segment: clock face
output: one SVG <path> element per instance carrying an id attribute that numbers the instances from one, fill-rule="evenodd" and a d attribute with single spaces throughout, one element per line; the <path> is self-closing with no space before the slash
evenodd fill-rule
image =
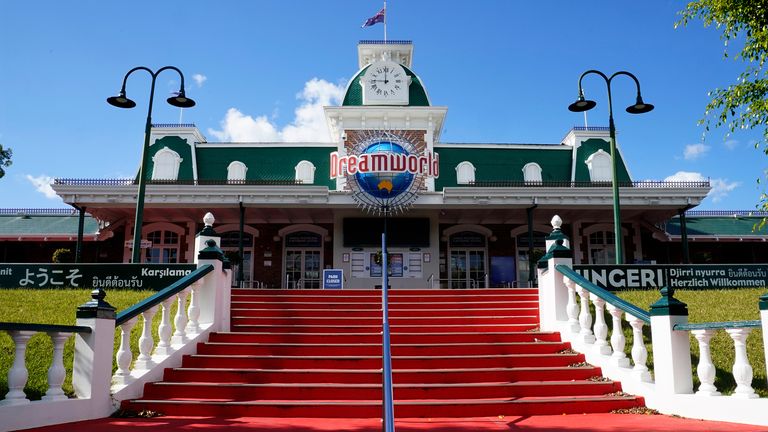
<path id="1" fill-rule="evenodd" d="M 408 103 L 410 78 L 405 72 L 404 68 L 395 62 L 389 61 L 380 61 L 370 65 L 360 83 L 363 87 L 363 94 L 364 104 L 407 105 Z"/>
<path id="2" fill-rule="evenodd" d="M 396 68 L 384 63 L 383 65 L 372 65 L 373 69 L 368 76 L 367 85 L 369 92 L 377 97 L 386 98 L 399 97 L 407 87 L 407 77 L 401 68 Z"/>

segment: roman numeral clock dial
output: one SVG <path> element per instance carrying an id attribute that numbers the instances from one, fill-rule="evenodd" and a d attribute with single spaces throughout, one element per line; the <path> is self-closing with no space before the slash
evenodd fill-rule
<path id="1" fill-rule="evenodd" d="M 410 82 L 410 78 L 405 72 L 402 66 L 394 62 L 388 61 L 382 61 L 371 64 L 360 82 L 363 87 L 363 94 L 364 104 L 384 105 L 408 105 L 408 86 Z"/>

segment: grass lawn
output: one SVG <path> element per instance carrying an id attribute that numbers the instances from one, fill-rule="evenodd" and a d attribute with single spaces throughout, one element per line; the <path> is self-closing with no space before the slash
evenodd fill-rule
<path id="1" fill-rule="evenodd" d="M 736 290 L 676 290 L 673 296 L 688 305 L 690 323 L 697 323 L 754 320 L 759 319 L 758 298 L 765 293 L 765 289 L 740 289 Z M 736 386 L 732 373 L 734 357 L 733 341 L 723 329 L 715 333 L 710 343 L 712 360 L 716 368 L 715 386 L 724 394 L 731 394 Z M 768 397 L 768 384 L 766 380 L 766 367 L 763 346 L 762 332 L 760 328 L 750 331 L 747 342 L 748 359 L 753 369 L 752 386 L 761 397 Z M 616 292 L 618 296 L 648 311 L 650 305 L 660 298 L 658 291 L 652 290 L 642 290 Z M 698 389 L 699 381 L 694 371 L 699 360 L 699 349 L 697 340 L 691 335 L 691 348 L 694 373 L 694 390 Z M 650 326 L 645 326 L 646 343 L 649 353 L 649 368 L 652 361 L 650 342 Z M 624 326 L 627 336 L 627 353 L 631 347 L 631 329 L 627 330 L 629 326 L 625 322 Z"/>
<path id="2" fill-rule="evenodd" d="M 0 293 L 0 321 L 7 322 L 74 325 L 76 320 L 75 313 L 78 306 L 90 300 L 90 290 L 80 289 L 1 289 Z M 40 399 L 47 390 L 47 371 L 52 361 L 52 342 L 46 334 L 39 333 L 32 337 L 27 346 L 26 360 L 29 376 L 25 391 L 28 397 L 33 400 Z M 7 377 L 14 356 L 14 344 L 7 332 L 0 332 L 0 400 L 8 392 Z M 152 295 L 155 291 L 140 291 L 114 290 L 109 291 L 105 300 L 114 306 L 118 312 Z M 72 370 L 74 337 L 70 337 L 65 345 L 64 363 L 68 372 L 62 389 L 69 395 L 73 395 L 72 382 Z M 136 348 L 141 326 L 139 322 L 132 330 L 132 347 L 134 347 L 134 360 L 137 354 Z M 119 331 L 115 331 L 115 352 L 119 344 Z M 160 316 L 159 311 L 155 317 L 156 324 Z M 158 337 L 155 331 L 155 342 Z"/>

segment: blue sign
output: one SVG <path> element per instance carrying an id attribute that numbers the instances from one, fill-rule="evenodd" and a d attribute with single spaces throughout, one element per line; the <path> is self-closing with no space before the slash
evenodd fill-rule
<path id="1" fill-rule="evenodd" d="M 323 269 L 323 289 L 343 289 L 343 269 Z"/>

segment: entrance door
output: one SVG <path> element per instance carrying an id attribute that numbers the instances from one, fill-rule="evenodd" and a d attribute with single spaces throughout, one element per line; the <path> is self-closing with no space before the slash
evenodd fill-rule
<path id="1" fill-rule="evenodd" d="M 287 288 L 320 288 L 321 266 L 319 250 L 286 250 L 286 279 L 285 283 Z"/>
<path id="2" fill-rule="evenodd" d="M 473 249 L 465 249 L 457 250 L 455 249 L 450 251 L 450 288 L 485 288 L 486 270 L 486 255 L 485 250 Z"/>
<path id="3" fill-rule="evenodd" d="M 241 287 L 250 287 L 252 279 L 251 274 L 251 258 L 252 252 L 244 250 L 243 253 L 242 263 L 232 264 L 232 287 L 237 287 L 239 284 L 238 278 L 240 265 L 243 269 L 243 282 Z M 237 252 L 238 248 L 232 251 Z M 225 253 L 229 250 L 224 249 Z"/>

